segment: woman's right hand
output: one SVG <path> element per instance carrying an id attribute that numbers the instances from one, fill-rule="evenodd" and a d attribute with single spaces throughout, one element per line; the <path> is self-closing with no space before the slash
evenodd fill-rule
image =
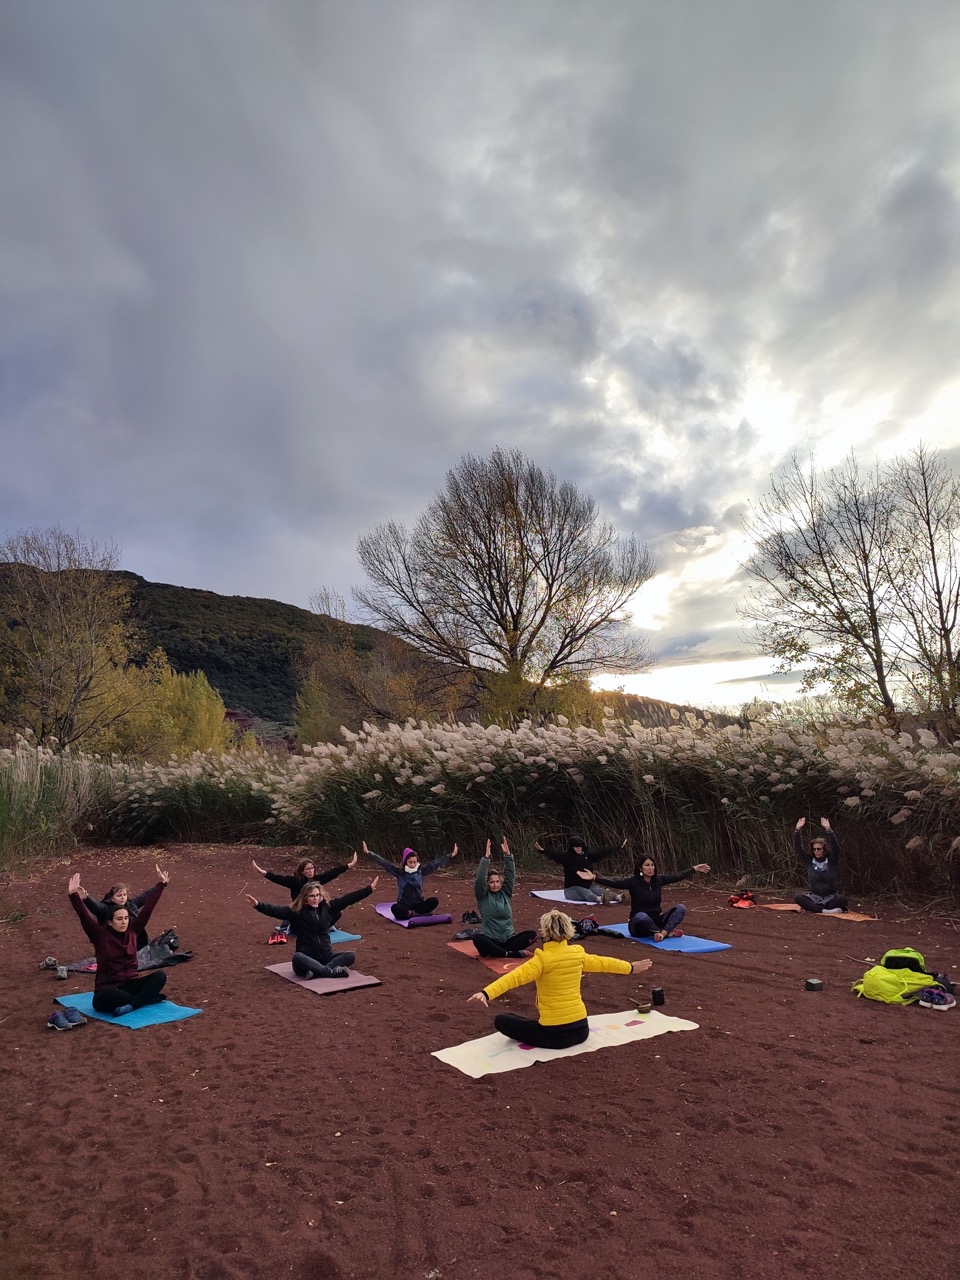
<path id="1" fill-rule="evenodd" d="M 370 851 L 368 848 L 367 844 L 364 840 L 361 845 L 363 854 L 368 855 Z"/>
<path id="2" fill-rule="evenodd" d="M 588 882 L 591 882 L 596 879 L 596 875 L 594 872 L 590 871 L 577 870 L 578 877 Z"/>
<path id="3" fill-rule="evenodd" d="M 265 876 L 266 872 L 263 868 L 258 865 L 255 860 L 252 860 L 252 866 L 255 871 L 262 876 Z"/>
<path id="4" fill-rule="evenodd" d="M 488 998 L 484 992 L 480 991 L 471 995 L 466 1002 L 471 1002 L 476 1001 L 484 1003 L 485 1005 L 489 1003 Z"/>
<path id="5" fill-rule="evenodd" d="M 370 883 L 369 886 L 372 892 L 375 889 L 379 881 L 379 875 L 373 878 Z"/>
<path id="6" fill-rule="evenodd" d="M 242 896 L 253 906 L 256 907 L 258 904 L 258 899 L 251 894 L 246 893 Z"/>
<path id="7" fill-rule="evenodd" d="M 632 973 L 636 974 L 644 972 L 651 968 L 653 963 L 651 959 L 643 959 L 631 962 Z"/>
<path id="8" fill-rule="evenodd" d="M 68 885 L 68 893 L 72 895 L 79 892 L 80 888 L 80 873 L 76 871 L 70 878 Z"/>
<path id="9" fill-rule="evenodd" d="M 805 825 L 806 821 L 806 817 L 800 817 L 797 821 L 795 830 L 800 830 Z"/>

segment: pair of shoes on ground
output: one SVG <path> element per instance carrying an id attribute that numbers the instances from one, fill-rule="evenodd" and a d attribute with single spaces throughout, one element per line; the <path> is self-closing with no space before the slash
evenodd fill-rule
<path id="1" fill-rule="evenodd" d="M 622 903 L 623 899 L 622 895 L 610 890 L 606 890 L 603 894 L 601 900 L 601 904 L 605 906 L 618 905 Z"/>
<path id="2" fill-rule="evenodd" d="M 957 1001 L 953 995 L 939 987 L 931 987 L 922 989 L 918 1003 L 920 1007 L 934 1009 L 940 1011 L 947 1011 L 956 1006 Z"/>
<path id="3" fill-rule="evenodd" d="M 461 914 L 461 922 L 465 924 L 481 924 L 481 917 L 475 912 L 471 910 L 467 910 Z"/>
<path id="4" fill-rule="evenodd" d="M 88 1021 L 76 1007 L 67 1006 L 52 1013 L 48 1019 L 47 1024 L 48 1028 L 58 1031 L 67 1031 L 83 1025 Z"/>
<path id="5" fill-rule="evenodd" d="M 653 934 L 653 942 L 659 942 L 667 940 L 670 938 L 678 938 L 683 936 L 683 931 L 680 927 L 669 931 L 658 931 Z"/>
<path id="6" fill-rule="evenodd" d="M 287 944 L 287 935 L 279 931 L 275 931 L 268 940 L 268 945 Z"/>

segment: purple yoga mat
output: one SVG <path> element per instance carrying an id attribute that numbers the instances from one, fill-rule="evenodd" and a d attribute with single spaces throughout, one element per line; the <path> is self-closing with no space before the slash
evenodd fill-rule
<path id="1" fill-rule="evenodd" d="M 306 979 L 298 977 L 294 972 L 290 963 L 286 962 L 265 967 L 281 977 L 316 994 L 324 995 L 355 988 L 381 984 L 381 980 L 374 977 L 351 970 L 347 979 Z"/>
<path id="2" fill-rule="evenodd" d="M 448 924 L 452 922 L 452 916 L 448 914 L 437 914 L 426 916 L 417 916 L 402 920 L 397 919 L 392 912 L 393 903 L 378 903 L 375 907 L 376 912 L 385 919 L 392 923 L 405 927 L 417 927 L 441 924 Z"/>

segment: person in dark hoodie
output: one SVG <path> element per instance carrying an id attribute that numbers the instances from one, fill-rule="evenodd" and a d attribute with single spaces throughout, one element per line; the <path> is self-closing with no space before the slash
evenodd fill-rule
<path id="1" fill-rule="evenodd" d="M 397 901 L 390 909 L 396 919 L 401 920 L 430 915 L 435 911 L 440 901 L 435 897 L 424 899 L 423 894 L 423 883 L 424 877 L 449 864 L 458 854 L 458 845 L 454 844 L 451 853 L 442 855 L 425 865 L 421 864 L 419 854 L 411 848 L 404 848 L 401 864 L 397 866 L 369 850 L 364 841 L 362 845 L 363 852 L 385 871 L 397 879 Z"/>
<path id="2" fill-rule="evenodd" d="M 357 861 L 357 855 L 355 851 L 349 862 L 318 873 L 315 861 L 312 857 L 304 857 L 298 862 L 293 876 L 286 876 L 263 869 L 252 859 L 252 866 L 255 871 L 269 881 L 288 889 L 291 902 L 297 897 L 307 883 L 314 881 L 321 884 L 326 884 L 353 868 Z M 283 921 L 274 930 L 268 940 L 269 945 L 286 944 L 289 931 L 289 922 Z"/>
<path id="3" fill-rule="evenodd" d="M 88 896 L 80 885 L 80 876 L 78 872 L 70 878 L 68 889 L 71 904 L 94 948 L 97 965 L 92 1006 L 98 1012 L 122 1016 L 147 1004 L 158 1002 L 164 998 L 161 993 L 166 981 L 166 974 L 158 971 L 142 976 L 138 975 L 137 929 L 133 927 L 129 910 L 126 905 L 113 904 L 105 909 L 106 918 L 102 921 L 88 909 L 84 901 Z M 144 895 L 136 919 L 138 929 L 144 930 L 170 878 L 157 866 L 158 884 Z"/>
<path id="4" fill-rule="evenodd" d="M 546 850 L 538 841 L 534 846 L 544 857 L 564 867 L 564 895 L 567 900 L 597 905 L 613 900 L 594 890 L 578 873 L 582 871 L 592 872 L 594 863 L 617 853 L 626 846 L 626 838 L 620 847 L 609 847 L 594 851 L 587 849 L 582 835 L 570 835 L 563 851 Z"/>
<path id="5" fill-rule="evenodd" d="M 682 936 L 680 925 L 686 914 L 685 904 L 677 904 L 663 912 L 661 895 L 662 887 L 682 881 L 695 873 L 708 874 L 711 866 L 705 863 L 697 864 L 676 874 L 659 876 L 654 859 L 646 855 L 637 863 L 633 877 L 621 879 L 602 878 L 590 872 L 579 873 L 583 880 L 630 892 L 631 905 L 628 926 L 631 937 L 652 937 L 653 941 L 660 942 L 672 936 Z"/>
<path id="6" fill-rule="evenodd" d="M 838 892 L 837 870 L 840 856 L 839 844 L 828 817 L 821 817 L 820 824 L 826 833 L 825 837 L 813 837 L 808 855 L 803 841 L 802 830 L 806 822 L 806 817 L 799 817 L 794 832 L 794 844 L 797 855 L 806 865 L 808 884 L 808 892 L 796 894 L 794 901 L 805 911 L 835 913 L 848 911 L 848 902 L 846 897 Z"/>
<path id="7" fill-rule="evenodd" d="M 316 881 L 307 882 L 289 907 L 277 906 L 259 901 L 253 895 L 245 894 L 246 900 L 261 914 L 289 922 L 297 945 L 291 960 L 293 970 L 297 977 L 342 979 L 349 976 L 349 967 L 356 962 L 356 953 L 347 951 L 333 952 L 329 934 L 336 925 L 344 909 L 370 895 L 378 882 L 375 877 L 367 886 L 335 899 Z"/>

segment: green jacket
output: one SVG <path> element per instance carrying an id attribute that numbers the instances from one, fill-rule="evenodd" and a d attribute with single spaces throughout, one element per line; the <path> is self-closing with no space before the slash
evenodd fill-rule
<path id="1" fill-rule="evenodd" d="M 503 942 L 514 936 L 515 932 L 512 913 L 512 896 L 516 875 L 513 855 L 504 857 L 503 886 L 499 892 L 491 893 L 486 885 L 490 867 L 490 858 L 484 857 L 479 861 L 475 883 L 475 894 L 484 934 L 495 941 Z"/>

